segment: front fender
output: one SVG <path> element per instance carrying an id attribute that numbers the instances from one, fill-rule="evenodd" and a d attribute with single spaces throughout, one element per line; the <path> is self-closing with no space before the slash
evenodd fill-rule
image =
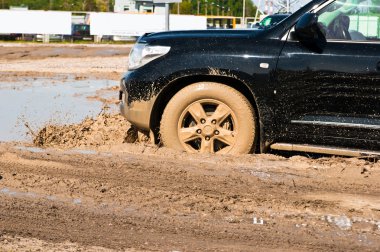
<path id="1" fill-rule="evenodd" d="M 262 151 L 266 150 L 267 142 L 270 141 L 268 136 L 273 135 L 269 131 L 275 127 L 263 127 L 273 124 L 274 110 L 268 107 L 268 98 L 262 94 L 262 88 L 258 82 L 249 75 L 241 72 L 226 70 L 228 69 L 206 68 L 204 69 L 193 69 L 174 73 L 166 78 L 166 83 L 154 97 L 154 102 L 151 113 L 150 120 L 150 129 L 152 129 L 158 134 L 162 114 L 169 100 L 181 89 L 188 85 L 199 82 L 215 82 L 224 84 L 233 87 L 244 95 L 251 103 L 258 117 L 259 139 L 260 142 L 258 148 Z"/>

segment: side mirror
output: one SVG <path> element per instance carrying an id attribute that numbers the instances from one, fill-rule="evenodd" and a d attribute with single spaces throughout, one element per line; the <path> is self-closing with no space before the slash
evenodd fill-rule
<path id="1" fill-rule="evenodd" d="M 320 27 L 318 23 L 318 15 L 313 13 L 306 13 L 300 18 L 295 27 L 295 34 L 297 38 L 303 45 L 316 52 L 321 53 L 323 50 L 327 43 L 326 38 Z"/>

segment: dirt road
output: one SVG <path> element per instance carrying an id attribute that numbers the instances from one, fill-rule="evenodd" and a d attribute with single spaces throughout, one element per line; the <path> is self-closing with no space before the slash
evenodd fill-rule
<path id="1" fill-rule="evenodd" d="M 132 45 L 68 45 L 52 44 L 48 45 L 40 44 L 15 44 L 0 43 L 0 65 L 1 81 L 16 81 L 22 78 L 28 79 L 38 77 L 55 77 L 59 76 L 64 77 L 69 74 L 79 78 L 94 78 L 119 80 L 122 74 L 127 68 L 127 59 Z"/>
<path id="2" fill-rule="evenodd" d="M 121 122 L 118 116 L 100 116 L 92 120 L 86 119 L 82 124 L 61 126 L 46 126 L 44 138 L 39 142 L 45 149 L 33 147 L 33 143 L 0 143 L 0 251 L 226 251 L 380 251 L 380 163 L 372 160 L 326 157 L 315 159 L 298 156 L 287 158 L 275 155 L 251 155 L 233 156 L 193 155 L 141 143 L 131 144 L 123 143 L 128 125 Z M 13 81 L 27 77 L 30 71 L 11 71 L 2 62 L 12 63 L 14 59 L 0 59 L 0 74 Z M 88 59 L 98 52 L 89 50 L 81 57 L 70 57 L 86 66 Z M 58 65 L 55 72 L 41 71 L 42 77 L 60 72 Z M 30 63 L 40 59 L 49 62 L 48 57 L 37 59 L 26 57 Z M 112 56 L 126 62 L 126 56 Z M 38 78 L 39 73 L 32 70 L 34 77 Z M 20 49 L 9 47 L 10 51 Z M 68 74 L 62 66 L 62 73 Z M 107 76 L 113 72 L 104 71 Z"/>
<path id="3" fill-rule="evenodd" d="M 166 251 L 213 250 L 222 251 L 263 249 L 336 251 L 361 250 L 377 250 L 380 246 L 380 197 L 380 166 L 363 160 L 326 158 L 315 160 L 299 157 L 287 159 L 269 155 L 230 157 L 190 155 L 138 145 L 124 146 L 123 152 L 87 154 L 52 150 L 34 152 L 16 149 L 5 145 L 0 148 L 1 183 L 0 196 L 1 200 L 0 223 L 3 235 L 14 235 L 33 238 L 56 243 L 71 242 L 87 246 L 97 246 L 119 250 L 129 248 Z"/>

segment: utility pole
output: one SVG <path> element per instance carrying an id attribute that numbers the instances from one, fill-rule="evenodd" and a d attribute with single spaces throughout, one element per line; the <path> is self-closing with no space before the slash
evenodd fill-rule
<path id="1" fill-rule="evenodd" d="M 205 0 L 205 16 L 209 15 L 208 14 L 208 2 L 209 1 Z"/>
<path id="2" fill-rule="evenodd" d="M 178 3 L 178 4 L 183 0 L 153 0 L 153 3 L 156 4 L 165 4 L 165 30 L 168 31 L 170 30 L 170 3 Z"/>
<path id="3" fill-rule="evenodd" d="M 242 19 L 243 17 L 242 24 L 245 25 L 245 20 L 246 6 L 246 0 L 243 0 L 243 14 Z"/>
<path id="4" fill-rule="evenodd" d="M 254 22 L 257 22 L 259 11 L 261 4 L 261 0 L 259 0 L 259 3 L 258 3 L 256 11 L 255 16 Z"/>
<path id="5" fill-rule="evenodd" d="M 197 15 L 200 15 L 200 0 L 198 0 L 197 3 Z"/>
<path id="6" fill-rule="evenodd" d="M 180 3 L 177 3 L 177 13 L 179 16 L 180 12 Z"/>
<path id="7" fill-rule="evenodd" d="M 170 8 L 169 3 L 165 3 L 165 20 L 166 18 L 165 25 L 165 30 L 168 31 L 170 30 L 170 26 L 169 21 L 170 23 L 170 17 L 169 12 L 170 14 Z"/>
<path id="8" fill-rule="evenodd" d="M 290 13 L 290 0 L 287 0 L 287 6 L 286 7 L 287 13 Z"/>

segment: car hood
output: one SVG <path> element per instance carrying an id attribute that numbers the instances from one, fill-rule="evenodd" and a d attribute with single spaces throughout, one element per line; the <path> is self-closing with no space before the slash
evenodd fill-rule
<path id="1" fill-rule="evenodd" d="M 143 35 L 139 40 L 140 43 L 153 43 L 157 41 L 170 40 L 180 40 L 187 39 L 185 40 L 194 39 L 217 39 L 240 38 L 254 38 L 261 35 L 266 32 L 262 30 L 243 29 L 239 30 L 202 30 L 180 31 L 175 31 L 165 32 L 151 33 Z"/>

